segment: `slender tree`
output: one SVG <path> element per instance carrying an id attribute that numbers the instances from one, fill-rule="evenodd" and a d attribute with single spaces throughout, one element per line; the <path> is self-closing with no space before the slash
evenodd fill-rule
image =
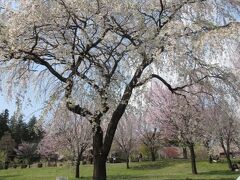
<path id="1" fill-rule="evenodd" d="M 234 143 L 239 137 L 239 132 L 238 134 L 240 123 L 239 125 L 238 116 L 235 109 L 236 109 L 236 104 L 229 101 L 224 100 L 223 95 L 218 101 L 218 102 L 213 104 L 213 106 L 209 107 L 210 111 L 208 118 L 211 120 L 211 124 L 208 124 L 210 128 L 208 130 L 210 129 L 210 133 L 215 136 L 213 136 L 215 141 L 217 140 L 217 141 L 220 145 L 226 157 L 229 169 L 234 172 L 233 164 L 231 158 L 232 152 L 232 148 L 235 143 Z"/>
<path id="2" fill-rule="evenodd" d="M 148 109 L 141 109 L 142 111 L 138 113 L 141 114 L 139 118 L 138 116 L 137 131 L 137 133 L 139 136 L 141 142 L 146 146 L 150 153 L 152 162 L 153 161 L 156 161 L 157 150 L 159 149 L 161 142 L 161 134 L 160 130 L 161 130 L 158 122 L 154 116 L 151 116 L 152 111 L 147 108 Z"/>
<path id="3" fill-rule="evenodd" d="M 21 159 L 26 160 L 29 168 L 31 167 L 31 165 L 36 157 L 38 156 L 37 153 L 37 144 L 35 143 L 27 143 L 23 142 L 25 143 L 20 144 L 16 150 L 15 148 L 15 152 L 16 152 L 19 159 Z"/>
<path id="4" fill-rule="evenodd" d="M 164 137 L 168 136 L 169 138 L 174 137 L 178 139 L 179 143 L 189 148 L 191 158 L 192 172 L 193 174 L 197 174 L 196 157 L 194 147 L 197 142 L 201 142 L 201 138 L 203 133 L 203 118 L 202 114 L 204 114 L 204 110 L 202 109 L 201 105 L 196 97 L 183 96 L 179 96 L 173 95 L 164 89 L 160 90 L 162 88 L 156 88 L 159 90 L 153 92 L 152 101 L 152 105 L 155 109 L 154 114 L 159 117 L 161 117 L 159 123 L 161 123 L 161 127 L 165 130 L 163 134 L 165 133 Z"/>
<path id="5" fill-rule="evenodd" d="M 120 122 L 117 129 L 115 137 L 115 141 L 120 148 L 124 153 L 126 160 L 126 166 L 128 170 L 131 167 L 129 166 L 130 156 L 131 155 L 134 145 L 135 143 L 136 145 L 136 130 L 135 132 L 136 123 L 132 113 L 131 115 L 130 111 L 126 112 L 123 118 Z"/>
<path id="6" fill-rule="evenodd" d="M 55 144 L 58 150 L 65 150 L 67 149 L 70 153 L 75 161 L 75 165 L 76 169 L 75 172 L 75 176 L 76 178 L 80 178 L 80 163 L 83 159 L 83 155 L 87 148 L 91 147 L 92 144 L 91 135 L 92 134 L 91 127 L 85 119 L 77 116 L 71 112 L 65 110 L 67 109 L 63 108 L 59 108 L 56 112 L 54 119 L 49 130 L 49 132 L 55 141 L 56 141 Z"/>
<path id="7" fill-rule="evenodd" d="M 47 160 L 48 164 L 49 167 L 52 160 L 57 160 L 59 156 L 59 150 L 60 145 L 50 133 L 46 133 L 43 138 L 38 145 L 37 151 L 40 155 L 42 159 L 43 158 Z"/>

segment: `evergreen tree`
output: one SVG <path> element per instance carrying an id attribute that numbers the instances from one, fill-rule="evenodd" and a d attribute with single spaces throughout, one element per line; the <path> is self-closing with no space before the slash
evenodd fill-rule
<path id="1" fill-rule="evenodd" d="M 15 129 L 17 122 L 16 114 L 15 112 L 13 116 L 11 116 L 11 118 L 9 120 L 9 125 L 8 125 L 11 133 L 13 133 Z"/>
<path id="2" fill-rule="evenodd" d="M 17 145 L 21 143 L 23 142 L 21 141 L 28 141 L 29 137 L 28 136 L 29 132 L 28 134 L 28 129 L 27 125 L 24 121 L 23 119 L 23 115 L 21 114 L 16 120 L 16 115 L 12 116 L 10 122 L 10 127 L 12 135 L 12 136 L 16 142 L 17 144 Z"/>
<path id="3" fill-rule="evenodd" d="M 9 113 L 8 109 L 5 109 L 0 115 L 0 140 L 1 138 L 7 130 L 8 132 L 9 130 L 8 124 L 9 120 Z"/>
<path id="4" fill-rule="evenodd" d="M 43 136 L 43 131 L 41 126 L 38 126 L 37 121 L 37 119 L 34 115 L 29 121 L 27 125 L 28 127 L 28 140 L 26 141 L 34 143 L 39 143 Z"/>

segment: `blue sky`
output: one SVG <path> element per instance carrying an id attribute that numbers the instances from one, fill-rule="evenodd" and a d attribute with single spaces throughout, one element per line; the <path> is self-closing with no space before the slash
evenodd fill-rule
<path id="1" fill-rule="evenodd" d="M 36 98 L 32 90 L 28 95 L 29 97 L 26 99 L 31 99 L 31 105 L 26 101 L 23 103 L 22 112 L 25 116 L 25 118 L 26 120 L 30 118 L 32 115 L 39 116 L 41 112 L 40 109 L 42 108 L 43 104 L 43 99 L 42 101 L 40 100 L 36 102 Z M 0 92 L 0 112 L 7 108 L 10 111 L 10 115 L 12 115 L 15 110 L 16 112 L 16 103 L 15 105 L 16 99 L 10 99 L 8 96 L 8 99 L 6 93 Z M 230 8 L 231 10 L 231 14 L 238 20 L 240 20 L 240 16 L 238 7 L 231 7 L 230 5 L 225 7 L 224 6 L 224 11 L 229 11 Z M 12 6 L 16 8 L 17 6 L 15 2 L 13 2 Z"/>
<path id="2" fill-rule="evenodd" d="M 36 102 L 30 104 L 25 101 L 27 101 L 26 99 L 23 103 L 22 109 L 21 110 L 24 115 L 25 118 L 23 118 L 27 121 L 34 115 L 38 117 L 39 117 L 41 113 L 40 108 L 41 110 L 42 103 L 40 101 Z M 4 109 L 8 109 L 11 117 L 13 114 L 17 109 L 16 102 L 15 104 L 16 100 L 15 98 L 10 99 L 12 98 L 7 97 L 7 95 L 3 93 L 0 93 L 0 111 L 1 113 Z M 33 101 L 33 98 L 30 100 Z M 28 99 L 29 101 L 29 98 Z"/>
<path id="3" fill-rule="evenodd" d="M 1 94 L 0 97 L 0 108 L 1 106 L 0 110 L 3 111 L 5 109 L 9 109 L 9 110 L 11 114 L 15 111 L 16 107 L 14 103 L 7 100 L 8 99 Z"/>

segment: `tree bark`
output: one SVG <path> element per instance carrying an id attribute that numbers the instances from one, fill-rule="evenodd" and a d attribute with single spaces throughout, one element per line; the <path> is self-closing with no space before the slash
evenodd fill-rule
<path id="1" fill-rule="evenodd" d="M 156 157 L 155 152 L 154 150 L 151 150 L 151 159 L 152 161 L 156 161 Z"/>
<path id="2" fill-rule="evenodd" d="M 75 178 L 80 178 L 80 163 L 76 163 L 76 169 L 75 174 Z"/>
<path id="3" fill-rule="evenodd" d="M 184 159 L 188 159 L 187 148 L 185 147 L 183 147 L 183 157 Z"/>
<path id="4" fill-rule="evenodd" d="M 196 159 L 194 148 L 194 144 L 192 142 L 189 146 L 191 158 L 192 173 L 193 174 L 197 174 Z"/>
<path id="5" fill-rule="evenodd" d="M 129 155 L 127 155 L 126 160 L 126 166 L 128 170 L 130 168 L 129 163 Z"/>
<path id="6" fill-rule="evenodd" d="M 212 163 L 213 161 L 213 159 L 212 155 L 209 155 L 209 163 Z"/>
<path id="7" fill-rule="evenodd" d="M 94 130 L 95 131 L 93 137 L 93 148 L 94 162 L 93 179 L 94 180 L 106 180 L 106 161 L 107 157 L 103 152 L 103 132 L 100 126 L 101 125 L 97 125 Z"/>
<path id="8" fill-rule="evenodd" d="M 225 147 L 224 143 L 222 138 L 221 137 L 220 142 L 222 147 L 224 151 L 224 153 L 226 157 L 229 169 L 232 171 L 234 171 L 234 170 L 231 159 L 230 154 L 230 146 L 228 142 L 227 143 L 227 147 Z"/>
<path id="9" fill-rule="evenodd" d="M 226 156 L 228 164 L 229 169 L 232 171 L 234 171 L 234 170 L 230 156 L 230 154 L 227 154 Z"/>
<path id="10" fill-rule="evenodd" d="M 9 167 L 9 162 L 7 161 L 5 161 L 4 165 L 4 169 L 8 169 Z"/>
<path id="11" fill-rule="evenodd" d="M 106 180 L 106 162 L 105 158 L 101 157 L 103 156 L 97 156 L 99 157 L 94 157 L 94 167 L 93 176 L 93 180 Z"/>
<path id="12" fill-rule="evenodd" d="M 80 167 L 81 155 L 82 157 L 81 153 L 79 154 L 78 155 L 78 156 L 76 160 L 76 167 L 75 174 L 75 178 L 80 178 Z"/>
<path id="13" fill-rule="evenodd" d="M 31 166 L 31 163 L 29 159 L 28 161 L 28 168 L 32 167 Z"/>

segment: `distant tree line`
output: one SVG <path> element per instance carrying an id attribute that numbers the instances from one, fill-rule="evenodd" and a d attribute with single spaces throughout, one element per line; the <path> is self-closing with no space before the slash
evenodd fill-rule
<path id="1" fill-rule="evenodd" d="M 5 132 L 9 132 L 14 140 L 16 144 L 16 146 L 23 142 L 36 143 L 37 143 L 42 139 L 44 132 L 41 126 L 37 124 L 37 118 L 34 116 L 31 117 L 28 122 L 25 122 L 24 119 L 24 115 L 22 114 L 18 115 L 15 113 L 10 117 L 8 108 L 7 110 L 6 108 L 0 115 L 0 139 L 1 139 Z"/>
<path id="2" fill-rule="evenodd" d="M 14 160 L 17 156 L 18 159 L 25 159 L 27 158 L 22 158 L 24 153 L 20 153 L 19 153 L 23 146 L 23 145 L 27 144 L 37 146 L 43 137 L 44 136 L 44 132 L 42 127 L 38 122 L 37 117 L 33 116 L 26 122 L 23 114 L 19 114 L 15 113 L 10 117 L 8 108 L 1 112 L 0 114 L 0 152 L 2 155 L 0 161 L 0 162 L 5 163 L 5 167 L 8 167 L 7 163 Z"/>

